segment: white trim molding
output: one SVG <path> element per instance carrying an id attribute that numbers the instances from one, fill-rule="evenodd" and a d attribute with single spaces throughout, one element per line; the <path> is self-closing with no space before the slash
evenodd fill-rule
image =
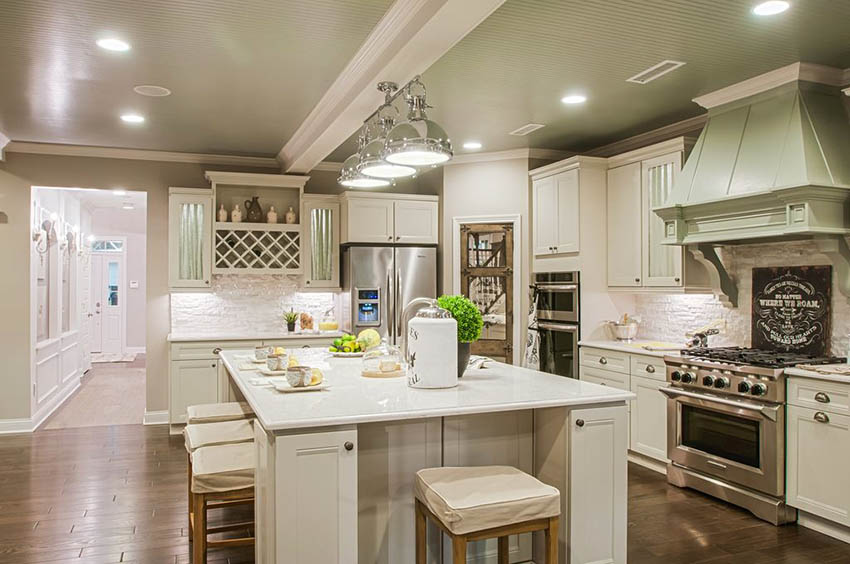
<path id="1" fill-rule="evenodd" d="M 0 420 L 0 435 L 11 434 L 31 433 L 33 430 L 32 420 L 25 418 L 19 418 L 17 419 L 4 419 Z"/>
<path id="2" fill-rule="evenodd" d="M 7 147 L 11 141 L 9 137 L 4 134 L 5 133 L 0 132 L 0 162 L 5 161 L 5 152 Z"/>
<path id="3" fill-rule="evenodd" d="M 513 291 L 514 317 L 512 332 L 513 342 L 513 354 L 512 363 L 518 367 L 525 350 L 525 344 L 521 329 L 524 314 L 517 315 L 516 312 L 522 310 L 521 292 L 528 286 L 522 280 L 526 272 L 522 259 L 522 249 L 524 243 L 522 239 L 522 214 L 507 214 L 505 215 L 458 216 L 452 217 L 452 294 L 461 294 L 460 260 L 461 256 L 460 246 L 462 242 L 459 235 L 461 225 L 473 223 L 509 223 L 513 224 L 514 242 L 513 254 L 514 258 L 513 279 Z"/>
<path id="4" fill-rule="evenodd" d="M 126 354 L 146 354 L 146 346 L 135 346 L 131 347 L 127 345 L 124 349 Z"/>
<path id="5" fill-rule="evenodd" d="M 10 141 L 6 147 L 7 152 L 83 157 L 123 159 L 198 164 L 223 165 L 281 169 L 278 161 L 272 157 L 263 157 L 175 152 L 152 150 L 105 147 L 63 144 Z"/>
<path id="6" fill-rule="evenodd" d="M 707 109 L 712 108 L 769 90 L 794 81 L 803 81 L 820 83 L 832 86 L 846 86 L 847 71 L 833 67 L 809 63 L 797 62 L 762 74 L 693 99 L 694 102 Z"/>
<path id="7" fill-rule="evenodd" d="M 205 171 L 205 178 L 209 181 L 214 184 L 242 185 L 268 187 L 297 188 L 302 188 L 310 178 L 310 176 L 304 175 L 271 174 L 261 173 L 223 172 L 221 171 Z"/>
<path id="8" fill-rule="evenodd" d="M 671 124 L 596 148 L 583 153 L 583 155 L 601 157 L 610 157 L 652 145 L 701 130 L 707 121 L 708 116 L 706 113 Z"/>
<path id="9" fill-rule="evenodd" d="M 144 414 L 143 423 L 145 425 L 167 425 L 169 422 L 169 414 L 168 410 L 159 410 L 149 411 L 146 409 Z"/>
<path id="10" fill-rule="evenodd" d="M 684 152 L 692 147 L 696 140 L 694 137 L 685 137 L 679 136 L 662 142 L 646 146 L 623 153 L 608 158 L 608 168 L 614 168 L 656 157 L 674 152 Z"/>
<path id="11" fill-rule="evenodd" d="M 371 32 L 362 45 L 297 130 L 276 156 L 287 173 L 305 173 L 316 167 L 322 159 L 349 138 L 382 101 L 382 94 L 374 88 L 379 81 L 392 81 L 402 85 L 427 69 L 501 5 L 505 0 L 466 0 L 462 2 L 442 0 L 396 0 Z"/>
<path id="12" fill-rule="evenodd" d="M 572 156 L 576 153 L 565 151 L 548 149 L 528 148 L 521 148 L 499 151 L 476 153 L 467 153 L 456 155 L 450 160 L 446 162 L 443 166 L 451 166 L 453 165 L 516 159 L 536 159 L 558 161 Z"/>
<path id="13" fill-rule="evenodd" d="M 314 171 L 338 172 L 341 170 L 343 163 L 339 162 L 326 161 L 322 161 L 317 165 L 313 168 L 311 172 Z"/>
<path id="14" fill-rule="evenodd" d="M 31 431 L 35 431 L 41 425 L 61 406 L 72 396 L 81 385 L 81 379 L 79 374 L 69 380 L 67 384 L 38 410 L 33 416 L 31 420 Z"/>

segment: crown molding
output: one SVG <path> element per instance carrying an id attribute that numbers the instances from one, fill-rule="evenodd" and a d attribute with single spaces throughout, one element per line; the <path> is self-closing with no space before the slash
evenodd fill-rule
<path id="1" fill-rule="evenodd" d="M 650 145 L 654 145 L 701 129 L 707 121 L 707 114 L 693 117 L 624 139 L 581 153 L 590 156 L 609 157 L 637 150 Z"/>
<path id="2" fill-rule="evenodd" d="M 209 181 L 214 184 L 240 185 L 270 187 L 295 188 L 302 188 L 311 176 L 301 175 L 271 174 L 215 171 L 205 171 L 205 178 Z"/>
<path id="3" fill-rule="evenodd" d="M 845 86 L 850 75 L 850 69 L 844 69 L 809 63 L 797 62 L 762 74 L 692 99 L 702 107 L 709 109 L 763 92 L 794 81 L 803 81 L 819 83 L 834 86 Z"/>
<path id="4" fill-rule="evenodd" d="M 462 3 L 443 0 L 396 0 L 375 27 L 359 49 L 307 117 L 277 155 L 285 171 L 293 173 L 308 172 L 353 134 L 382 101 L 382 95 L 374 88 L 376 83 L 385 79 L 404 84 L 417 75 L 421 74 L 502 4 L 505 0 L 466 0 Z"/>
<path id="5" fill-rule="evenodd" d="M 577 168 L 585 168 L 608 169 L 608 159 L 603 157 L 594 157 L 582 155 L 576 155 L 563 160 L 530 170 L 528 174 L 534 180 L 550 176 L 554 174 Z"/>
<path id="6" fill-rule="evenodd" d="M 651 158 L 675 152 L 684 152 L 692 148 L 696 141 L 696 137 L 689 137 L 679 136 L 674 138 L 651 144 L 626 152 L 617 154 L 608 158 L 608 168 L 616 168 L 628 164 L 642 161 Z"/>
<path id="7" fill-rule="evenodd" d="M 313 167 L 312 171 L 319 171 L 336 172 L 338 173 L 341 169 L 343 163 L 339 162 L 327 161 L 322 161 Z"/>
<path id="8" fill-rule="evenodd" d="M 270 157 L 259 157 L 177 152 L 78 145 L 11 141 L 6 147 L 7 152 L 64 156 L 122 159 L 167 162 L 218 165 L 225 165 L 281 169 L 277 159 Z"/>
<path id="9" fill-rule="evenodd" d="M 9 145 L 10 141 L 9 137 L 4 134 L 0 131 L 0 161 L 5 161 L 5 151 L 7 146 Z"/>
<path id="10" fill-rule="evenodd" d="M 565 151 L 548 149 L 528 148 L 514 149 L 499 151 L 476 153 L 467 153 L 455 156 L 449 161 L 442 166 L 450 166 L 464 164 L 515 159 L 526 159 L 561 160 L 574 155 L 574 153 Z"/>

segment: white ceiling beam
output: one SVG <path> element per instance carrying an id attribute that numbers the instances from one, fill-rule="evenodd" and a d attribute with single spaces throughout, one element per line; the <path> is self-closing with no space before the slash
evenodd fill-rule
<path id="1" fill-rule="evenodd" d="M 279 152 L 278 158 L 284 171 L 290 173 L 305 173 L 316 167 L 323 159 L 352 135 L 383 100 L 383 95 L 374 88 L 379 81 L 392 81 L 402 85 L 428 68 L 502 4 L 505 0 L 396 0 L 322 98 L 291 138 Z"/>
<path id="2" fill-rule="evenodd" d="M 1 132 L 0 133 L 0 161 L 5 161 L 5 150 L 6 146 L 10 143 L 10 138 Z"/>

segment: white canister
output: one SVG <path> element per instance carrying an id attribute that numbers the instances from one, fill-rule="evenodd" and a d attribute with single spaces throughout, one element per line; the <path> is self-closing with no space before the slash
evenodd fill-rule
<path id="1" fill-rule="evenodd" d="M 415 317 L 409 321 L 407 328 L 408 371 L 408 386 L 419 388 L 450 388 L 458 385 L 457 355 L 457 324 L 454 318 Z"/>

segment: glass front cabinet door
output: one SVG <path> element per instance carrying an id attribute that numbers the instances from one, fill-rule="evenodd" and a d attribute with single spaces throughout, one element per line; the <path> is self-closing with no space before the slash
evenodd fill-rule
<path id="1" fill-rule="evenodd" d="M 339 252 L 340 210 L 340 203 L 336 197 L 315 196 L 304 196 L 303 201 L 302 220 L 305 243 L 302 247 L 304 256 L 304 274 L 303 283 L 305 288 L 338 288 L 340 284 L 339 272 L 340 262 Z"/>
<path id="2" fill-rule="evenodd" d="M 211 257 L 212 217 L 213 197 L 209 189 L 170 188 L 169 195 L 169 282 L 171 288 L 206 288 L 210 286 L 212 262 Z"/>

